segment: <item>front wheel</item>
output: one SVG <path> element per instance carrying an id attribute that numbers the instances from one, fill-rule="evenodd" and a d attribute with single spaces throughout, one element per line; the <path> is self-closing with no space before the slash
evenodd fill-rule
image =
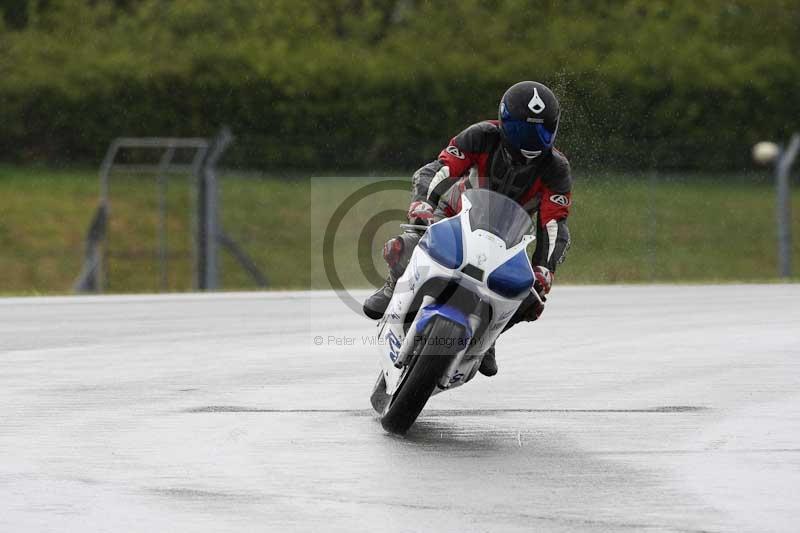
<path id="1" fill-rule="evenodd" d="M 464 337 L 464 326 L 438 316 L 433 318 L 427 328 L 421 349 L 415 348 L 419 353 L 411 362 L 406 370 L 406 375 L 392 397 L 381 418 L 381 423 L 384 429 L 392 433 L 404 435 L 413 424 L 436 387 L 437 383 L 448 367 L 453 358 L 456 344 L 452 341 Z"/>

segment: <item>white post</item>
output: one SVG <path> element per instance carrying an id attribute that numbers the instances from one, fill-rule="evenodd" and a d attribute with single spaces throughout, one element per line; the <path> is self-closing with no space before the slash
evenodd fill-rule
<path id="1" fill-rule="evenodd" d="M 794 134 L 787 148 L 781 152 L 776 164 L 776 210 L 778 233 L 778 260 L 779 276 L 783 278 L 791 277 L 792 248 L 791 243 L 791 197 L 790 174 L 792 165 L 800 148 L 800 134 Z"/>

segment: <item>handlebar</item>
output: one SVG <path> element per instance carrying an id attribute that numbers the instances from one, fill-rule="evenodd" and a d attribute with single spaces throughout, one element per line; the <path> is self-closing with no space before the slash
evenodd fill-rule
<path id="1" fill-rule="evenodd" d="M 425 225 L 413 224 L 400 224 L 400 228 L 404 231 L 423 233 L 427 230 L 429 226 Z"/>

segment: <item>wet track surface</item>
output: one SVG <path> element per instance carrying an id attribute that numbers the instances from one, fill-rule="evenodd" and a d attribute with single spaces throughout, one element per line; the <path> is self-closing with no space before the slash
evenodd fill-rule
<path id="1" fill-rule="evenodd" d="M 369 407 L 368 396 L 377 372 L 372 323 L 348 310 L 331 293 L 300 293 L 17 299 L 0 299 L 0 531 L 534 531 L 798 531 L 800 514 L 800 285 L 762 286 L 557 287 L 540 322 L 515 327 L 498 342 L 499 375 L 490 379 L 479 376 L 461 389 L 434 397 L 406 439 L 386 435 Z"/>

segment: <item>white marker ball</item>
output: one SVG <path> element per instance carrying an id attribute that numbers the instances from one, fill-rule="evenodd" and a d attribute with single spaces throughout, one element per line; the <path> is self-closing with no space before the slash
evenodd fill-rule
<path id="1" fill-rule="evenodd" d="M 764 165 L 771 163 L 777 158 L 780 150 L 777 144 L 773 142 L 762 141 L 754 145 L 752 149 L 752 157 L 756 163 Z"/>

